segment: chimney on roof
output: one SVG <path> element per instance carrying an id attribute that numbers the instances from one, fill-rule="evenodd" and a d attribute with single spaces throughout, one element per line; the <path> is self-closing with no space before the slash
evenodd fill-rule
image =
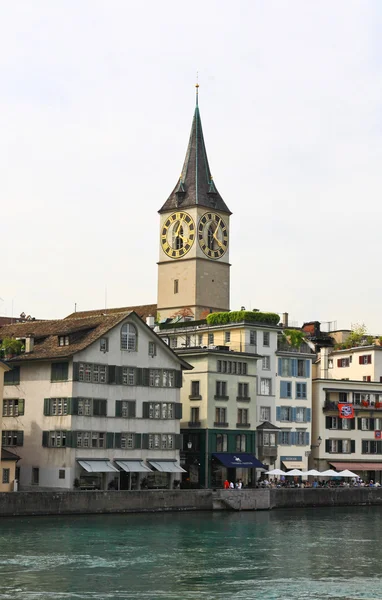
<path id="1" fill-rule="evenodd" d="M 286 312 L 285 311 L 282 315 L 282 324 L 284 328 L 286 328 L 288 327 L 289 319 L 289 314 Z"/>
<path id="2" fill-rule="evenodd" d="M 25 353 L 29 353 L 33 352 L 34 348 L 34 335 L 32 334 L 27 334 L 25 338 Z"/>
<path id="3" fill-rule="evenodd" d="M 154 329 L 155 324 L 155 320 L 153 316 L 151 315 L 150 315 L 146 317 L 146 324 L 152 329 Z"/>

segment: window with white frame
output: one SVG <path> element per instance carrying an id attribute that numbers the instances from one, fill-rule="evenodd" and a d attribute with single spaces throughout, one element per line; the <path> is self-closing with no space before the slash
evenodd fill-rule
<path id="1" fill-rule="evenodd" d="M 226 452 L 228 447 L 228 438 L 227 434 L 217 434 L 216 437 L 216 451 L 219 452 Z"/>
<path id="2" fill-rule="evenodd" d="M 306 399 L 307 397 L 307 384 L 305 383 L 296 383 L 296 397 L 299 399 Z"/>
<path id="3" fill-rule="evenodd" d="M 103 432 L 92 432 L 92 437 L 91 435 L 92 443 L 92 448 L 104 448 L 105 446 L 105 440 L 106 434 Z"/>
<path id="4" fill-rule="evenodd" d="M 163 387 L 174 387 L 175 376 L 175 372 L 172 370 L 163 369 L 162 374 L 162 383 Z"/>
<path id="5" fill-rule="evenodd" d="M 226 331 L 225 334 L 225 343 L 229 343 L 231 340 L 231 333 L 230 331 Z"/>
<path id="6" fill-rule="evenodd" d="M 370 418 L 361 417 L 361 430 L 365 431 L 369 431 L 370 429 Z"/>
<path id="7" fill-rule="evenodd" d="M 149 369 L 149 385 L 153 387 L 160 387 L 161 383 L 161 373 L 160 369 Z"/>
<path id="8" fill-rule="evenodd" d="M 270 356 L 265 355 L 262 359 L 262 369 L 265 370 L 270 370 Z"/>
<path id="9" fill-rule="evenodd" d="M 125 385 L 136 385 L 135 370 L 133 367 L 122 367 L 122 384 Z"/>
<path id="10" fill-rule="evenodd" d="M 288 377 L 292 376 L 292 360 L 288 358 L 282 358 L 281 361 L 281 373 L 278 374 L 282 376 L 284 377 Z"/>
<path id="11" fill-rule="evenodd" d="M 306 408 L 296 407 L 295 412 L 295 421 L 298 422 L 305 422 L 306 420 Z"/>
<path id="12" fill-rule="evenodd" d="M 108 338 L 101 338 L 100 341 L 100 351 L 103 352 L 107 352 L 108 350 Z"/>
<path id="13" fill-rule="evenodd" d="M 251 330 L 250 333 L 250 345 L 256 345 L 257 343 L 257 334 L 256 330 Z"/>
<path id="14" fill-rule="evenodd" d="M 350 430 L 351 428 L 351 419 L 342 419 L 342 430 Z"/>
<path id="15" fill-rule="evenodd" d="M 267 395 L 267 396 L 271 395 L 271 386 L 272 380 L 268 378 L 261 378 L 260 381 L 260 394 L 263 395 Z"/>
<path id="16" fill-rule="evenodd" d="M 265 331 L 263 333 L 263 346 L 269 347 L 270 345 L 270 333 Z"/>
<path id="17" fill-rule="evenodd" d="M 122 432 L 121 435 L 121 449 L 133 449 L 134 447 L 134 433 L 126 432 Z"/>
<path id="18" fill-rule="evenodd" d="M 248 398 L 249 396 L 249 387 L 248 383 L 238 383 L 238 397 L 244 398 Z"/>
<path id="19" fill-rule="evenodd" d="M 306 445 L 305 436 L 305 432 L 303 431 L 296 431 L 295 434 L 295 445 Z"/>
<path id="20" fill-rule="evenodd" d="M 338 417 L 328 417 L 329 429 L 338 429 L 339 419 Z M 345 418 L 344 420 L 346 420 Z"/>
<path id="21" fill-rule="evenodd" d="M 290 431 L 285 431 L 281 430 L 279 434 L 279 444 L 282 445 L 290 445 Z"/>
<path id="22" fill-rule="evenodd" d="M 306 361 L 303 359 L 297 359 L 297 376 L 300 377 L 306 377 Z"/>
<path id="23" fill-rule="evenodd" d="M 92 399 L 88 398 L 79 398 L 78 401 L 78 415 L 81 416 L 91 416 L 93 411 L 92 410 Z"/>
<path id="24" fill-rule="evenodd" d="M 5 484 L 9 484 L 10 482 L 10 469 L 8 468 L 3 468 L 2 471 L 2 483 Z"/>
<path id="25" fill-rule="evenodd" d="M 63 335 L 58 337 L 59 342 L 59 346 L 68 346 L 69 344 L 69 336 L 67 335 Z"/>
<path id="26" fill-rule="evenodd" d="M 246 452 L 246 435 L 244 434 L 240 434 L 236 436 L 236 445 L 235 443 L 236 450 L 234 451 L 239 452 Z"/>
<path id="27" fill-rule="evenodd" d="M 149 341 L 148 346 L 148 352 L 149 356 L 154 357 L 156 354 L 156 343 L 151 341 Z"/>
<path id="28" fill-rule="evenodd" d="M 149 419 L 174 419 L 174 403 L 162 402 L 150 402 L 149 405 Z"/>
<path id="29" fill-rule="evenodd" d="M 338 453 L 338 440 L 332 439 L 333 440 L 329 440 L 329 452 L 332 453 Z"/>
<path id="30" fill-rule="evenodd" d="M 237 411 L 237 424 L 244 425 L 248 424 L 248 409 L 239 408 Z"/>
<path id="31" fill-rule="evenodd" d="M 216 394 L 214 394 L 218 397 L 226 397 L 227 395 L 227 382 L 223 381 L 216 381 Z"/>
<path id="32" fill-rule="evenodd" d="M 201 346 L 203 345 L 203 334 L 198 334 L 198 345 Z"/>
<path id="33" fill-rule="evenodd" d="M 137 349 L 137 329 L 133 324 L 129 323 L 125 323 L 121 329 L 121 350 L 136 351 Z"/>
<path id="34" fill-rule="evenodd" d="M 174 434 L 149 434 L 149 449 L 154 449 L 170 450 L 174 448 L 175 437 Z"/>
<path id="35" fill-rule="evenodd" d="M 24 400 L 14 399 L 3 399 L 3 417 L 16 417 L 20 414 L 24 414 Z"/>
<path id="36" fill-rule="evenodd" d="M 224 424 L 226 423 L 226 419 L 227 409 L 224 407 L 216 407 L 215 410 L 215 422 L 219 424 Z"/>
<path id="37" fill-rule="evenodd" d="M 261 408 L 260 406 L 260 413 L 259 420 L 262 422 L 269 421 L 270 423 L 271 419 L 271 408 L 262 406 Z"/>
<path id="38" fill-rule="evenodd" d="M 177 337 L 175 336 L 170 338 L 170 346 L 172 349 L 177 348 Z"/>
<path id="39" fill-rule="evenodd" d="M 291 407 L 281 406 L 280 409 L 280 421 L 288 421 L 288 422 L 292 421 L 292 409 Z"/>
<path id="40" fill-rule="evenodd" d="M 264 432 L 263 435 L 263 446 L 267 446 L 272 447 L 276 446 L 276 434 L 273 432 Z"/>
<path id="41" fill-rule="evenodd" d="M 66 431 L 59 431 L 55 430 L 57 431 L 50 431 L 49 436 L 49 446 L 52 447 L 66 447 Z"/>
<path id="42" fill-rule="evenodd" d="M 55 416 L 60 416 L 67 415 L 68 413 L 68 399 L 66 398 L 51 398 L 50 401 L 50 415 Z"/>
<path id="43" fill-rule="evenodd" d="M 212 333 L 208 333 L 208 345 L 213 345 L 214 343 L 214 334 Z"/>

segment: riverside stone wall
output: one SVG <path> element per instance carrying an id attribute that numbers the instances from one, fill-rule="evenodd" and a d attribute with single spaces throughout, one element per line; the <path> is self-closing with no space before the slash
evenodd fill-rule
<path id="1" fill-rule="evenodd" d="M 289 489 L 205 490 L 153 490 L 131 491 L 62 491 L 50 492 L 44 491 L 0 493 L 0 516 L 19 516 L 112 513 L 182 511 L 196 510 L 201 511 L 223 510 L 228 511 L 238 511 L 339 506 L 365 506 L 382 505 L 382 488 Z"/>

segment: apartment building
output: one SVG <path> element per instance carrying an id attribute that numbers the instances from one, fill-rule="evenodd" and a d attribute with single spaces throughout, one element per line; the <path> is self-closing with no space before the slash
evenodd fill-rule
<path id="1" fill-rule="evenodd" d="M 5 373 L 2 425 L 2 447 L 20 456 L 19 480 L 21 488 L 70 489 L 76 487 L 88 489 L 139 488 L 143 481 L 146 487 L 170 487 L 183 471 L 178 462 L 182 442 L 180 433 L 182 369 L 191 368 L 181 357 L 175 354 L 135 312 L 115 311 L 74 314 L 63 320 L 4 325 L 0 332 L 1 338 L 12 337 L 23 341 L 24 352 L 8 358 L 7 363 L 12 369 Z"/>
<path id="2" fill-rule="evenodd" d="M 314 369 L 313 382 L 313 424 L 312 435 L 314 442 L 311 465 L 321 470 L 334 467 L 338 470 L 347 468 L 357 473 L 363 478 L 381 482 L 382 458 L 382 347 L 378 345 L 359 345 L 358 347 L 336 350 L 329 348 L 322 348 Z M 340 418 L 340 404 L 347 406 L 346 412 L 350 418 Z"/>
<path id="3" fill-rule="evenodd" d="M 16 465 L 19 457 L 14 453 L 7 450 L 0 445 L 0 492 L 8 492 L 17 489 L 17 483 L 15 483 L 16 477 Z M 3 398 L 4 374 L 8 372 L 10 368 L 6 363 L 0 360 L 0 401 L 2 402 Z M 2 423 L 0 420 L 0 437 L 2 433 Z"/>

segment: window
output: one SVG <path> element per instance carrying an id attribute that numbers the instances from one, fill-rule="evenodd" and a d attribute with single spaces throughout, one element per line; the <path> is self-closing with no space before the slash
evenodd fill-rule
<path id="1" fill-rule="evenodd" d="M 353 420 L 349 419 L 342 419 L 342 430 L 350 430 L 351 428 L 352 423 L 350 422 Z"/>
<path id="2" fill-rule="evenodd" d="M 295 445 L 306 445 L 305 434 L 305 432 L 301 431 L 296 431 L 295 434 Z"/>
<path id="3" fill-rule="evenodd" d="M 271 421 L 271 408 L 269 407 L 260 407 L 260 418 L 259 420 L 263 422 L 266 421 Z"/>
<path id="4" fill-rule="evenodd" d="M 59 347 L 60 346 L 68 346 L 69 344 L 69 336 L 67 335 L 63 336 L 58 336 Z"/>
<path id="5" fill-rule="evenodd" d="M 125 385 L 136 385 L 135 370 L 134 368 L 130 367 L 122 367 L 122 384 Z"/>
<path id="6" fill-rule="evenodd" d="M 2 483 L 5 484 L 9 484 L 10 482 L 10 469 L 8 468 L 3 468 L 2 471 Z"/>
<path id="7" fill-rule="evenodd" d="M 4 385 L 19 385 L 20 381 L 20 367 L 13 367 L 11 371 L 8 371 L 4 373 Z"/>
<path id="8" fill-rule="evenodd" d="M 180 280 L 176 279 L 174 281 L 174 294 L 177 294 L 179 291 L 179 281 Z"/>
<path id="9" fill-rule="evenodd" d="M 281 361 L 281 373 L 278 374 L 282 376 L 284 377 L 288 377 L 292 376 L 292 360 L 288 358 L 282 358 Z"/>
<path id="10" fill-rule="evenodd" d="M 249 388 L 248 383 L 238 383 L 238 397 L 244 398 L 248 398 L 249 397 L 249 393 L 248 388 Z"/>
<path id="11" fill-rule="evenodd" d="M 66 447 L 66 431 L 61 431 L 53 430 L 55 431 L 50 431 L 49 436 L 49 447 Z"/>
<path id="12" fill-rule="evenodd" d="M 349 367 L 350 363 L 350 362 L 349 358 L 340 358 L 342 359 L 337 359 L 337 366 L 340 368 Z"/>
<path id="13" fill-rule="evenodd" d="M 229 343 L 231 340 L 231 333 L 230 331 L 226 331 L 225 334 L 225 343 Z"/>
<path id="14" fill-rule="evenodd" d="M 328 422 L 327 420 L 328 428 L 331 429 L 338 429 L 339 419 L 338 417 L 328 417 Z M 342 423 L 344 421 L 347 421 L 347 419 L 342 419 Z"/>
<path id="15" fill-rule="evenodd" d="M 163 387 L 174 387 L 175 373 L 173 370 L 168 370 L 164 369 L 162 373 L 162 383 Z"/>
<path id="16" fill-rule="evenodd" d="M 257 341 L 257 334 L 256 330 L 251 330 L 250 333 L 250 345 L 256 345 Z"/>
<path id="17" fill-rule="evenodd" d="M 279 444 L 282 445 L 291 445 L 290 442 L 290 431 L 280 431 L 279 438 Z"/>
<path id="18" fill-rule="evenodd" d="M 226 373 L 227 371 L 227 361 L 221 361 L 221 369 L 223 373 Z"/>
<path id="19" fill-rule="evenodd" d="M 64 478 L 65 480 L 65 475 L 66 473 L 64 469 L 59 469 L 59 479 L 63 480 Z"/>
<path id="20" fill-rule="evenodd" d="M 68 413 L 68 398 L 50 398 L 49 401 L 49 414 L 53 416 L 60 416 L 67 415 Z"/>
<path id="21" fill-rule="evenodd" d="M 363 381 L 368 382 L 372 381 L 371 380 L 371 376 L 363 376 Z"/>
<path id="22" fill-rule="evenodd" d="M 198 345 L 201 346 L 203 345 L 203 334 L 198 334 Z"/>
<path id="23" fill-rule="evenodd" d="M 274 433 L 264 432 L 263 437 L 263 446 L 268 446 L 272 447 L 276 446 L 276 434 Z"/>
<path id="24" fill-rule="evenodd" d="M 225 452 L 227 451 L 228 443 L 228 438 L 227 434 L 217 434 L 216 437 L 216 451 L 219 452 Z"/>
<path id="25" fill-rule="evenodd" d="M 339 392 L 339 402 L 342 403 L 347 403 L 348 399 L 347 401 L 348 394 L 345 392 Z"/>
<path id="26" fill-rule="evenodd" d="M 91 435 L 92 443 L 92 448 L 104 448 L 105 446 L 105 433 L 101 432 L 92 432 L 92 437 Z"/>
<path id="27" fill-rule="evenodd" d="M 24 414 L 24 399 L 3 399 L 3 417 L 16 417 Z"/>
<path id="28" fill-rule="evenodd" d="M 170 340 L 170 345 L 172 349 L 177 348 L 177 337 L 171 337 Z"/>
<path id="29" fill-rule="evenodd" d="M 136 351 L 137 349 L 137 331 L 134 325 L 130 324 L 131 323 L 127 323 L 122 326 L 121 331 L 121 350 Z"/>
<path id="30" fill-rule="evenodd" d="M 328 359 L 328 367 L 329 369 L 333 368 L 333 359 Z"/>
<path id="31" fill-rule="evenodd" d="M 236 436 L 235 452 L 246 452 L 246 435 L 244 434 L 240 434 Z"/>
<path id="32" fill-rule="evenodd" d="M 361 418 L 360 421 L 360 425 L 361 425 L 360 429 L 364 431 L 368 431 L 372 429 L 371 427 L 371 423 L 369 418 Z"/>
<path id="33" fill-rule="evenodd" d="M 121 440 L 120 445 L 121 449 L 133 449 L 135 446 L 135 442 L 134 433 L 126 432 L 122 432 L 121 435 Z"/>
<path id="34" fill-rule="evenodd" d="M 23 431 L 7 430 L 3 430 L 2 433 L 2 446 L 22 446 L 23 444 L 23 436 L 24 432 Z"/>
<path id="35" fill-rule="evenodd" d="M 248 423 L 248 409 L 245 409 L 239 408 L 237 412 L 237 424 L 240 425 L 247 425 Z"/>
<path id="36" fill-rule="evenodd" d="M 290 407 L 282 407 L 284 406 L 280 407 L 280 412 L 279 416 L 280 416 L 279 420 L 282 421 L 288 421 L 288 422 L 292 421 L 292 408 Z"/>
<path id="37" fill-rule="evenodd" d="M 297 376 L 302 377 L 306 377 L 306 367 L 305 369 L 306 364 L 305 360 L 297 359 Z"/>
<path id="38" fill-rule="evenodd" d="M 191 381 L 191 396 L 194 397 L 199 397 L 200 395 L 200 382 L 198 381 Z"/>
<path id="39" fill-rule="evenodd" d="M 136 405 L 135 401 L 131 400 L 117 400 L 115 408 L 115 416 L 125 418 L 135 418 L 136 414 Z"/>
<path id="40" fill-rule="evenodd" d="M 161 383 L 161 371 L 158 369 L 149 369 L 149 385 L 153 387 L 159 387 Z"/>
<path id="41" fill-rule="evenodd" d="M 372 355 L 370 354 L 368 355 L 363 355 L 359 356 L 359 364 L 371 364 L 372 362 Z"/>
<path id="42" fill-rule="evenodd" d="M 306 422 L 306 412 L 305 408 L 297 407 L 295 410 L 295 421 L 298 422 Z"/>
<path id="43" fill-rule="evenodd" d="M 31 481 L 32 485 L 39 485 L 39 468 L 34 467 L 33 469 L 32 467 L 32 477 Z"/>
<path id="44" fill-rule="evenodd" d="M 362 454 L 381 454 L 382 452 L 382 445 L 381 441 L 369 440 L 362 440 Z"/>
<path id="45" fill-rule="evenodd" d="M 191 423 L 199 423 L 200 419 L 199 418 L 199 407 L 192 407 L 191 410 Z"/>
<path id="46" fill-rule="evenodd" d="M 106 352 L 108 351 L 108 338 L 101 338 L 100 341 L 100 351 L 105 353 Z"/>
<path id="47" fill-rule="evenodd" d="M 348 439 L 332 439 L 326 441 L 326 452 L 332 453 L 336 453 L 338 454 L 355 452 L 355 441 Z"/>
<path id="48" fill-rule="evenodd" d="M 227 397 L 227 383 L 224 381 L 216 381 L 216 397 Z"/>
<path id="49" fill-rule="evenodd" d="M 262 369 L 265 370 L 270 370 L 270 356 L 263 356 L 262 361 Z"/>
<path id="50" fill-rule="evenodd" d="M 208 345 L 213 345 L 214 343 L 214 334 L 212 333 L 208 333 Z"/>
<path id="51" fill-rule="evenodd" d="M 149 413 L 148 417 L 151 419 L 174 419 L 174 403 L 160 402 L 156 402 L 154 403 L 149 403 Z"/>
<path id="52" fill-rule="evenodd" d="M 149 341 L 148 346 L 148 352 L 149 356 L 153 357 L 156 356 L 156 343 L 151 341 Z"/>
<path id="53" fill-rule="evenodd" d="M 226 422 L 226 416 L 227 408 L 217 407 L 215 409 L 215 423 L 218 424 L 225 424 Z"/>
<path id="54" fill-rule="evenodd" d="M 52 382 L 59 381 L 67 381 L 68 379 L 68 362 L 59 362 L 57 363 L 52 363 L 51 368 L 51 380 Z"/>
<path id="55" fill-rule="evenodd" d="M 270 345 L 270 333 L 268 332 L 263 332 L 263 346 L 269 347 Z"/>
<path id="56" fill-rule="evenodd" d="M 280 398 L 292 398 L 292 383 L 287 381 L 280 381 Z"/>
<path id="57" fill-rule="evenodd" d="M 267 395 L 267 396 L 271 395 L 271 379 L 260 378 L 260 395 Z"/>
<path id="58" fill-rule="evenodd" d="M 190 335 L 186 335 L 185 338 L 185 343 L 183 345 L 186 347 L 190 347 L 191 345 L 191 337 Z"/>
<path id="59" fill-rule="evenodd" d="M 149 449 L 157 449 L 170 450 L 174 448 L 174 438 L 175 438 L 174 434 L 149 434 Z"/>
<path id="60" fill-rule="evenodd" d="M 307 395 L 307 384 L 305 383 L 296 383 L 296 397 L 299 399 L 306 399 Z"/>
<path id="61" fill-rule="evenodd" d="M 351 440 L 347 439 L 343 439 L 345 440 L 342 440 L 342 453 L 350 453 L 351 451 Z"/>

